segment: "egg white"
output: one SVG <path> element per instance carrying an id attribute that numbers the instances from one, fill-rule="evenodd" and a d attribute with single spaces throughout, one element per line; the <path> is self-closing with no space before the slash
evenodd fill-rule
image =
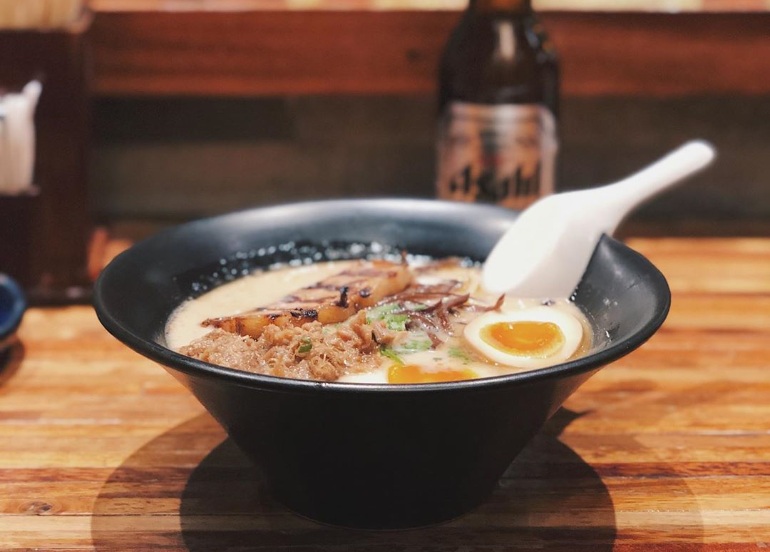
<path id="1" fill-rule="evenodd" d="M 490 311 L 476 318 L 465 327 L 463 334 L 468 343 L 479 353 L 493 362 L 507 366 L 522 368 L 540 368 L 557 364 L 566 360 L 575 354 L 583 339 L 583 327 L 579 320 L 573 316 L 557 308 L 545 306 L 537 306 L 530 308 L 507 311 Z M 559 327 L 564 336 L 564 343 L 558 350 L 547 356 L 527 355 L 519 355 L 498 349 L 484 341 L 481 336 L 482 329 L 488 325 L 507 322 L 536 322 L 553 323 Z"/>
<path id="2" fill-rule="evenodd" d="M 387 370 L 382 367 L 372 371 L 349 374 L 342 376 L 338 379 L 339 382 L 358 383 L 383 384 L 388 383 Z"/>

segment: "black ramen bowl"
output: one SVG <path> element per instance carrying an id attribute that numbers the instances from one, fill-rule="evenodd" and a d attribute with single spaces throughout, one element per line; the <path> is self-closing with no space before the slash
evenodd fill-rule
<path id="1" fill-rule="evenodd" d="M 110 263 L 96 283 L 95 306 L 103 326 L 126 345 L 160 364 L 193 393 L 242 450 L 259 467 L 272 494 L 291 510 L 312 519 L 341 526 L 378 529 L 406 528 L 431 524 L 457 517 L 485 501 L 510 463 L 567 398 L 597 370 L 637 348 L 661 326 L 670 306 L 670 293 L 664 277 L 648 260 L 617 241 L 603 237 L 575 294 L 575 301 L 596 327 L 598 344 L 589 355 L 553 367 L 498 377 L 457 382 L 401 385 L 309 382 L 258 375 L 220 367 L 180 355 L 164 345 L 164 327 L 170 314 L 183 301 L 253 269 L 279 261 L 377 255 L 402 251 L 439 257 L 457 255 L 482 261 L 517 213 L 497 207 L 423 200 L 374 199 L 312 202 L 250 210 L 182 225 L 137 244 Z"/>

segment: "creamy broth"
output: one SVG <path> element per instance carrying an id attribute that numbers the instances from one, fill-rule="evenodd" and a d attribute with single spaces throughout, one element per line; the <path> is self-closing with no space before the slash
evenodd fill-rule
<path id="1" fill-rule="evenodd" d="M 396 339 L 380 346 L 377 352 L 366 356 L 367 362 L 359 366 L 346 366 L 336 380 L 345 382 L 384 383 L 419 383 L 488 377 L 545 367 L 584 355 L 591 348 L 593 332 L 588 320 L 574 304 L 565 299 L 543 301 L 505 297 L 503 303 L 480 287 L 480 268 L 450 265 L 433 267 L 414 267 L 414 284 L 430 286 L 452 281 L 459 282 L 450 295 L 456 298 L 470 293 L 470 298 L 460 307 L 451 310 L 451 330 L 434 332 L 430 324 L 415 324 L 421 320 L 420 305 L 408 320 L 385 298 L 374 307 L 366 309 L 366 323 L 386 325 Z M 186 302 L 174 313 L 166 327 L 166 342 L 171 349 L 185 351 L 188 344 L 205 338 L 212 328 L 202 326 L 201 321 L 215 317 L 237 315 L 275 302 L 297 290 L 323 280 L 355 265 L 356 261 L 331 261 L 296 267 L 278 268 L 254 274 L 223 285 L 199 297 Z M 523 329 L 531 333 L 522 338 L 517 332 L 513 344 L 500 345 L 514 326 L 519 333 Z M 556 345 L 544 344 L 553 333 Z M 248 337 L 238 341 L 238 346 L 249 341 Z M 530 347 L 539 347 L 533 354 L 528 353 Z M 493 328 L 498 334 L 490 333 Z"/>

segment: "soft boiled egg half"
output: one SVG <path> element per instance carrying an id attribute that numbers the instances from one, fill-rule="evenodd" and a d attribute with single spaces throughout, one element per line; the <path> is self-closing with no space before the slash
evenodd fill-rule
<path id="1" fill-rule="evenodd" d="M 575 354 L 583 339 L 583 327 L 580 321 L 563 310 L 546 306 L 537 306 L 520 310 L 487 312 L 471 321 L 465 328 L 463 334 L 468 343 L 479 353 L 491 361 L 506 366 L 529 369 L 540 368 L 553 365 L 567 360 Z"/>

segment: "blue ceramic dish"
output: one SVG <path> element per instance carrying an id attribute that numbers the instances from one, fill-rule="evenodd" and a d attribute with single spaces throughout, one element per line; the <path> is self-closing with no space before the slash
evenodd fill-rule
<path id="1" fill-rule="evenodd" d="M 164 328 L 170 314 L 185 299 L 247 271 L 318 247 L 322 252 L 328 243 L 373 243 L 437 257 L 456 255 L 483 260 L 517 213 L 497 207 L 436 201 L 371 199 L 312 202 L 256 209 L 195 222 L 162 232 L 121 254 L 103 271 L 95 286 L 95 307 L 103 326 L 128 346 L 160 364 L 192 392 L 264 474 L 266 485 L 283 504 L 306 517 L 337 525 L 379 529 L 406 528 L 436 523 L 461 515 L 486 500 L 510 463 L 570 394 L 598 370 L 641 346 L 664 323 L 670 304 L 670 292 L 664 277 L 648 260 L 614 239 L 603 238 L 575 294 L 575 301 L 607 339 L 587 356 L 548 368 L 498 377 L 447 383 L 392 385 L 313 382 L 270 377 L 215 366 L 174 352 L 164 345 Z"/>
<path id="2" fill-rule="evenodd" d="M 16 331 L 20 324 L 27 306 L 26 299 L 22 289 L 12 278 L 4 274 L 0 273 L 0 352 L 6 349 L 15 337 Z"/>

